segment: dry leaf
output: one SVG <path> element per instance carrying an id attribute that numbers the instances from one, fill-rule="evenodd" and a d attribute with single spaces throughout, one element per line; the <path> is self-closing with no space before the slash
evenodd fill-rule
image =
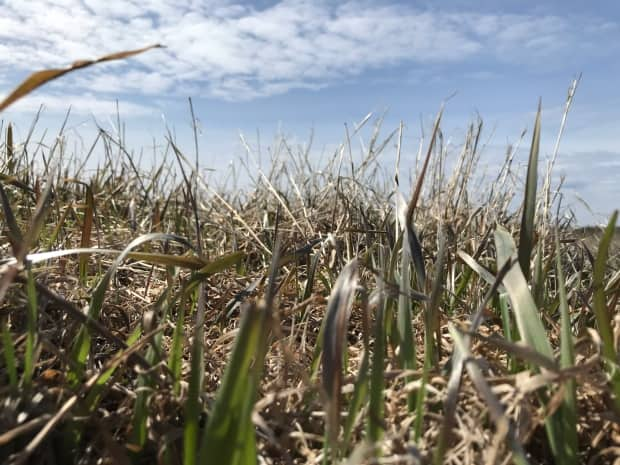
<path id="1" fill-rule="evenodd" d="M 26 79 L 5 98 L 0 104 L 0 111 L 2 111 L 19 99 L 25 96 L 44 84 L 49 82 L 70 72 L 103 62 L 128 58 L 154 48 L 162 48 L 161 44 L 157 44 L 134 50 L 119 52 L 107 55 L 94 60 L 80 60 L 65 68 L 49 69 L 35 72 Z"/>

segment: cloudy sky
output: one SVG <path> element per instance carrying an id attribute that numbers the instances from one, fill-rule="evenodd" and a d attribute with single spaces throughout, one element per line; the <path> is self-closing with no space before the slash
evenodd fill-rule
<path id="1" fill-rule="evenodd" d="M 156 0 L 127 1 L 105 0 L 0 0 L 0 97 L 34 70 L 160 42 L 166 46 L 130 60 L 87 69 L 50 84 L 19 103 L 1 116 L 15 122 L 20 133 L 25 135 L 38 105 L 45 104 L 42 123 L 52 133 L 71 104 L 70 128 L 83 138 L 93 134 L 93 119 L 114 132 L 117 99 L 130 143 L 138 147 L 164 138 L 166 124 L 173 127 L 182 146 L 192 147 L 187 97 L 192 97 L 201 129 L 200 145 L 204 165 L 219 169 L 241 152 L 238 134 L 243 133 L 252 146 L 267 145 L 280 133 L 301 144 L 313 130 L 316 153 L 343 140 L 344 123 L 352 125 L 370 112 L 388 113 L 384 122 L 386 135 L 403 120 L 406 125 L 403 151 L 413 158 L 423 126 L 427 130 L 442 100 L 454 94 L 447 104 L 444 131 L 456 151 L 469 122 L 479 114 L 485 121 L 485 151 L 490 163 L 504 155 L 506 144 L 516 142 L 523 129 L 531 129 L 539 96 L 543 103 L 543 158 L 551 155 L 569 85 L 580 72 L 583 76 L 569 118 L 558 161 L 557 174 L 566 176 L 566 201 L 574 204 L 583 222 L 600 221 L 613 209 L 620 207 L 620 149 L 617 135 L 620 128 L 620 3 L 612 0 L 593 2 L 574 1 L 452 0 L 439 3 L 427 1 L 313 1 L 295 0 L 240 2 L 221 0 L 186 1 Z M 595 214 L 589 213 L 579 199 L 587 200 Z"/>

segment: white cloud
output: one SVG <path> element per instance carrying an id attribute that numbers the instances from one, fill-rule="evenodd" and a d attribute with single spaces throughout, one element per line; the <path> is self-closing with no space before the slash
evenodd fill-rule
<path id="1" fill-rule="evenodd" d="M 483 57 L 499 62 L 526 63 L 542 57 L 558 60 L 577 49 L 593 49 L 597 40 L 617 33 L 617 24 L 608 21 L 555 16 L 503 15 L 414 9 L 407 3 L 377 4 L 354 0 L 345 3 L 303 0 L 282 0 L 262 9 L 223 0 L 178 2 L 170 0 L 128 1 L 106 0 L 42 0 L 30 2 L 6 0 L 0 25 L 0 79 L 6 78 L 7 69 L 22 72 L 36 68 L 66 64 L 76 59 L 89 58 L 108 52 L 135 48 L 158 41 L 167 45 L 166 49 L 151 51 L 126 63 L 117 63 L 81 72 L 68 78 L 72 89 L 113 94 L 146 94 L 159 96 L 185 94 L 188 87 L 201 95 L 233 100 L 240 100 L 286 92 L 293 88 L 320 88 L 340 80 L 357 76 L 370 69 L 383 69 L 398 64 L 418 65 L 468 61 Z"/>
<path id="2" fill-rule="evenodd" d="M 119 92 L 119 89 L 126 93 L 149 94 L 161 94 L 174 87 L 175 83 L 174 79 L 170 76 L 160 74 L 141 70 L 130 69 L 118 74 L 112 74 L 108 71 L 99 69 L 93 69 L 87 79 L 80 77 L 76 80 L 81 86 L 92 92 L 97 92 L 113 94 Z M 57 83 L 56 87 L 63 85 Z"/>
<path id="3" fill-rule="evenodd" d="M 71 106 L 71 113 L 75 115 L 90 116 L 90 115 L 103 116 L 111 116 L 116 115 L 117 109 L 117 103 L 115 99 L 111 98 L 102 98 L 101 96 L 90 93 L 75 95 L 57 95 L 46 93 L 39 93 L 35 96 L 23 98 L 10 107 L 7 111 L 11 114 L 34 114 L 42 105 L 44 113 L 66 113 Z M 131 102 L 124 101 L 119 104 L 120 111 L 123 117 L 130 117 L 153 116 L 159 111 L 154 107 Z"/>

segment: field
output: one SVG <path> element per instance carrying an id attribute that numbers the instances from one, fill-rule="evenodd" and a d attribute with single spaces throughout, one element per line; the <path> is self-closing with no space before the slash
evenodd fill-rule
<path id="1" fill-rule="evenodd" d="M 378 122 L 360 160 L 352 158 L 346 141 L 323 166 L 282 141 L 267 172 L 239 163 L 251 181 L 247 185 L 213 184 L 200 175 L 199 154 L 183 154 L 170 135 L 160 161 L 151 167 L 136 166 L 129 147 L 112 134 L 100 133 L 103 157 L 96 172 L 86 172 L 62 143 L 36 152 L 31 141 L 14 141 L 11 126 L 4 126 L 0 144 L 2 253 L 0 285 L 0 455 L 7 463 L 196 464 L 364 463 L 539 464 L 613 463 L 619 451 L 620 386 L 617 317 L 620 283 L 617 212 L 612 214 L 607 228 L 576 229 L 570 221 L 556 217 L 549 176 L 538 177 L 539 118 L 534 122 L 528 171 L 516 171 L 509 156 L 491 186 L 472 186 L 479 159 L 479 124 L 473 124 L 451 172 L 441 140 L 441 112 L 421 155 L 411 190 L 399 185 L 400 166 L 385 175 L 381 152 L 400 149 L 399 129 L 384 137 Z"/>

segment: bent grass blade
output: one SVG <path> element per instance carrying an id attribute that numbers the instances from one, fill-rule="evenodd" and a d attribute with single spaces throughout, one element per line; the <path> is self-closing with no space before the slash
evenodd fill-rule
<path id="1" fill-rule="evenodd" d="M 33 91 L 43 85 L 68 73 L 100 63 L 115 60 L 125 59 L 152 49 L 163 47 L 159 44 L 149 46 L 134 50 L 124 51 L 106 55 L 94 60 L 80 60 L 65 68 L 50 69 L 34 72 L 12 91 L 0 104 L 0 112 L 4 110 L 15 102 Z"/>
<path id="2" fill-rule="evenodd" d="M 523 207 L 518 254 L 520 266 L 526 281 L 529 281 L 530 275 L 530 261 L 535 239 L 535 228 L 537 182 L 538 158 L 540 142 L 541 121 L 541 102 L 539 102 L 532 139 L 528 164 L 525 191 L 525 195 Z"/>
<path id="3" fill-rule="evenodd" d="M 322 384 L 326 399 L 326 430 L 328 441 L 331 446 L 331 450 L 335 450 L 339 433 L 340 401 L 340 394 L 342 383 L 343 358 L 346 350 L 346 332 L 358 280 L 358 262 L 355 258 L 345 266 L 339 275 L 329 296 L 323 336 L 322 373 Z"/>

